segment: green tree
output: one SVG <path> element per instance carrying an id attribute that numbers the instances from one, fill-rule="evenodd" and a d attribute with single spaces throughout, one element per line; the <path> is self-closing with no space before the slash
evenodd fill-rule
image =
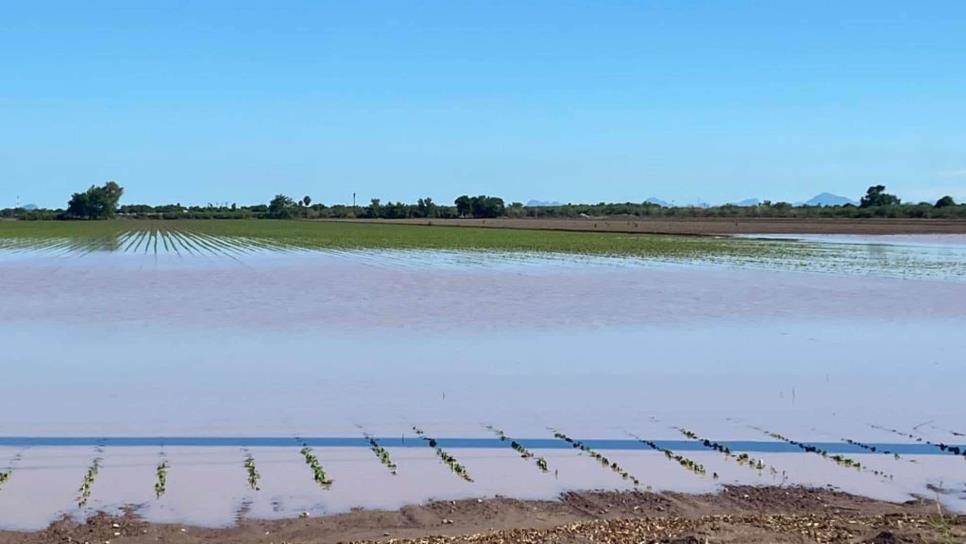
<path id="1" fill-rule="evenodd" d="M 302 205 L 306 207 L 310 206 L 312 199 L 307 195 L 306 194 L 301 201 Z"/>
<path id="2" fill-rule="evenodd" d="M 367 217 L 374 218 L 379 218 L 381 215 L 381 200 L 377 198 L 372 198 L 369 205 L 366 209 L 366 213 Z"/>
<path id="3" fill-rule="evenodd" d="M 123 188 L 113 181 L 108 181 L 102 187 L 92 186 L 85 192 L 73 194 L 64 215 L 68 218 L 85 219 L 107 219 L 115 216 L 119 200 L 123 193 Z"/>
<path id="4" fill-rule="evenodd" d="M 461 195 L 455 199 L 454 203 L 457 209 L 457 214 L 461 217 L 470 215 L 472 211 L 471 206 L 471 198 L 467 195 Z"/>
<path id="5" fill-rule="evenodd" d="M 861 198 L 860 204 L 860 208 L 896 205 L 900 204 L 900 199 L 894 195 L 885 192 L 885 186 L 881 185 L 876 185 L 868 188 L 866 195 Z"/>
<path id="6" fill-rule="evenodd" d="M 955 206 L 956 204 L 952 196 L 946 195 L 941 198 L 935 203 L 934 207 L 941 208 L 951 206 Z"/>
<path id="7" fill-rule="evenodd" d="M 291 218 L 293 214 L 292 210 L 296 203 L 288 196 L 281 194 L 277 194 L 271 201 L 268 207 L 268 217 L 278 219 L 284 219 Z"/>

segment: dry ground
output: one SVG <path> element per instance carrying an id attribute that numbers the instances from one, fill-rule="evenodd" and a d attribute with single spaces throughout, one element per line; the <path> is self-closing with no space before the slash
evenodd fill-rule
<path id="1" fill-rule="evenodd" d="M 939 515 L 936 504 L 924 501 L 893 504 L 823 489 L 789 488 L 730 487 L 717 494 L 700 495 L 630 492 L 575 492 L 562 495 L 558 501 L 523 501 L 505 498 L 437 502 L 390 511 L 357 511 L 325 517 L 267 521 L 242 519 L 235 528 L 214 529 L 145 523 L 132 513 L 116 518 L 100 514 L 84 523 L 62 520 L 37 533 L 0 532 L 0 544 L 106 543 L 254 543 L 295 544 L 376 541 L 443 543 L 457 542 L 490 543 L 624 543 L 658 542 L 678 544 L 760 542 L 789 543 L 833 542 L 885 544 L 889 543 L 966 542 L 966 516 Z"/>

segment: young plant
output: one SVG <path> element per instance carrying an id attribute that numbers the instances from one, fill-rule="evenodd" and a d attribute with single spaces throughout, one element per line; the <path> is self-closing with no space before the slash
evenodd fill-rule
<path id="1" fill-rule="evenodd" d="M 603 466 L 610 469 L 622 477 L 623 479 L 631 481 L 636 486 L 640 486 L 641 482 L 615 462 L 611 461 L 607 458 L 578 440 L 573 439 L 565 434 L 555 429 L 551 428 L 550 430 L 554 433 L 554 437 L 569 443 L 573 448 L 578 449 L 586 453 L 596 460 Z"/>
<path id="2" fill-rule="evenodd" d="M 897 435 L 910 438 L 918 442 L 927 444 L 931 446 L 939 449 L 944 452 L 961 456 L 966 457 L 966 449 L 955 445 L 950 445 L 943 443 L 934 443 L 923 437 L 894 429 L 872 424 L 870 427 L 879 430 L 890 432 Z"/>
<path id="3" fill-rule="evenodd" d="M 549 472 L 549 468 L 546 460 L 542 457 L 537 457 L 529 450 L 517 441 L 510 438 L 501 430 L 496 428 L 491 425 L 487 425 L 484 427 L 492 432 L 503 442 L 509 442 L 511 448 L 518 452 L 523 459 L 535 459 L 535 464 L 541 471 L 545 473 Z"/>
<path id="4" fill-rule="evenodd" d="M 774 467 L 769 467 L 760 459 L 755 459 L 746 453 L 736 454 L 726 445 L 704 438 L 689 430 L 681 427 L 672 427 L 685 436 L 700 443 L 705 448 L 720 452 L 740 465 L 748 467 L 760 473 L 764 469 L 768 468 L 771 473 L 774 477 L 778 477 L 778 472 Z M 718 479 L 717 473 L 713 473 L 713 478 Z M 781 474 L 784 480 L 786 476 L 783 470 Z"/>
<path id="5" fill-rule="evenodd" d="M 832 454 L 826 450 L 813 445 L 804 443 L 790 439 L 778 433 L 772 432 L 762 428 L 752 426 L 752 428 L 783 442 L 793 445 L 805 452 L 815 454 L 832 461 L 841 466 L 861 471 L 869 472 L 877 476 L 893 479 L 893 476 L 885 472 L 874 469 L 864 468 L 860 462 L 840 454 Z"/>
<path id="6" fill-rule="evenodd" d="M 370 444 L 370 449 L 384 466 L 390 471 L 392 475 L 397 475 L 397 465 L 392 461 L 388 451 L 380 445 L 374 437 L 363 430 L 363 435 Z"/>
<path id="7" fill-rule="evenodd" d="M 163 452 L 162 454 L 162 459 L 156 468 L 156 480 L 154 487 L 156 498 L 159 499 L 165 494 L 166 490 L 167 473 L 169 466 Z"/>
<path id="8" fill-rule="evenodd" d="M 473 482 L 465 467 L 461 464 L 452 456 L 440 447 L 436 439 L 428 437 L 423 430 L 415 426 L 411 427 L 419 437 L 428 443 L 430 447 L 434 449 L 437 455 L 451 470 L 455 474 L 468 482 Z"/>
<path id="9" fill-rule="evenodd" d="M 256 468 L 255 461 L 252 455 L 246 452 L 246 456 L 244 462 L 244 466 L 247 472 L 247 480 L 249 485 L 252 490 L 256 491 L 260 490 L 258 483 L 261 477 Z"/>
<path id="10" fill-rule="evenodd" d="M 892 455 L 896 460 L 900 460 L 901 456 L 897 453 L 887 450 L 881 449 L 876 446 L 860 442 L 847 438 L 843 438 L 842 440 L 847 443 L 861 448 L 872 453 L 879 453 L 887 455 Z"/>
<path id="11" fill-rule="evenodd" d="M 98 474 L 102 460 L 100 457 L 95 457 L 85 473 L 83 481 L 78 491 L 79 495 L 77 499 L 78 507 L 83 508 L 87 503 L 91 495 L 92 490 L 92 486 Z"/>
<path id="12" fill-rule="evenodd" d="M 321 465 L 318 459 L 314 454 L 312 449 L 304 442 L 300 451 L 307 465 L 309 466 L 313 473 L 313 480 L 322 488 L 327 489 L 332 486 L 333 480 L 329 479 L 325 471 Z"/>
<path id="13" fill-rule="evenodd" d="M 675 461 L 684 468 L 700 476 L 704 476 L 706 472 L 704 466 L 688 458 L 676 453 L 669 449 L 658 446 L 655 442 L 641 438 L 628 432 L 628 435 L 652 449 L 663 453 L 667 459 Z"/>

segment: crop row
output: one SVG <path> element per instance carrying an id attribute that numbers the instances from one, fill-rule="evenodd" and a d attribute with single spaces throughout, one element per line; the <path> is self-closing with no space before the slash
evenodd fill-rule
<path id="1" fill-rule="evenodd" d="M 622 467 L 586 445 L 582 442 L 574 439 L 555 429 L 549 429 L 553 432 L 554 437 L 569 443 L 572 447 L 580 450 L 586 453 L 599 462 L 603 466 L 609 468 L 621 476 L 624 480 L 630 480 L 636 487 L 641 485 L 640 480 L 631 474 Z"/>
<path id="2" fill-rule="evenodd" d="M 81 485 L 78 490 L 79 495 L 77 499 L 78 507 L 83 508 L 87 503 L 91 495 L 92 490 L 92 486 L 99 472 L 100 466 L 102 461 L 102 457 L 95 457 L 86 471 Z"/>
<path id="3" fill-rule="evenodd" d="M 698 475 L 705 475 L 706 471 L 704 466 L 686 457 L 676 453 L 669 449 L 658 446 L 655 442 L 639 437 L 639 436 L 628 433 L 631 437 L 652 449 L 663 453 L 667 459 L 676 461 L 684 468 Z"/>
<path id="4" fill-rule="evenodd" d="M 860 442 L 847 438 L 843 438 L 842 440 L 851 445 L 859 447 L 867 451 L 874 453 L 878 453 L 887 455 L 891 455 L 897 460 L 901 459 L 901 456 L 897 453 L 893 452 L 889 450 L 881 449 L 876 446 Z"/>
<path id="5" fill-rule="evenodd" d="M 449 454 L 439 446 L 437 440 L 427 436 L 423 430 L 415 426 L 411 427 L 417 435 L 422 439 L 428 442 L 429 446 L 433 448 L 438 456 L 451 470 L 456 475 L 469 482 L 473 481 L 469 475 L 465 467 L 456 460 L 453 456 Z"/>
<path id="6" fill-rule="evenodd" d="M 908 437 L 918 442 L 927 444 L 937 448 L 944 452 L 966 457 L 966 451 L 961 447 L 954 445 L 949 445 L 941 442 L 935 443 L 923 437 L 894 429 L 872 424 L 870 427 L 879 430 L 887 431 L 897 435 Z"/>
<path id="7" fill-rule="evenodd" d="M 333 480 L 329 479 L 324 469 L 310 447 L 305 443 L 303 443 L 303 447 L 299 450 L 304 459 L 306 464 L 309 466 L 313 474 L 313 479 L 317 484 L 325 489 L 331 487 Z"/>
<path id="8" fill-rule="evenodd" d="M 379 460 L 393 475 L 397 475 L 397 465 L 392 461 L 388 451 L 379 444 L 375 437 L 364 431 L 363 430 L 363 435 L 369 443 L 370 449 L 376 456 Z"/>
<path id="9" fill-rule="evenodd" d="M 163 452 L 161 455 L 161 461 L 156 468 L 156 481 L 154 485 L 155 494 L 158 499 L 166 493 L 167 473 L 169 466 Z"/>
<path id="10" fill-rule="evenodd" d="M 492 432 L 503 442 L 509 442 L 512 449 L 518 452 L 523 459 L 535 459 L 535 464 L 541 471 L 545 473 L 549 471 L 548 463 L 544 457 L 536 457 L 533 453 L 520 443 L 510 438 L 501 430 L 496 428 L 491 425 L 486 425 L 485 427 Z"/>
<path id="11" fill-rule="evenodd" d="M 767 466 L 761 459 L 756 459 L 745 453 L 736 454 L 727 446 L 700 436 L 690 430 L 680 427 L 672 427 L 685 436 L 700 443 L 704 447 L 721 453 L 737 462 L 739 465 L 746 466 L 760 472 L 767 468 L 769 469 L 773 476 L 777 476 L 778 472 L 775 468 Z M 713 478 L 718 479 L 717 473 L 713 473 Z"/>
<path id="12" fill-rule="evenodd" d="M 891 474 L 875 469 L 864 467 L 860 462 L 840 454 L 832 454 L 826 450 L 813 445 L 793 440 L 778 433 L 769 431 L 761 427 L 751 427 L 773 438 L 795 446 L 803 451 L 819 455 L 836 463 L 843 467 L 852 468 L 860 471 L 864 470 L 880 477 L 893 478 Z"/>
<path id="13" fill-rule="evenodd" d="M 258 483 L 261 477 L 260 473 L 257 470 L 254 458 L 250 453 L 246 452 L 244 463 L 244 467 L 247 473 L 247 480 L 251 489 L 256 491 L 260 490 Z"/>

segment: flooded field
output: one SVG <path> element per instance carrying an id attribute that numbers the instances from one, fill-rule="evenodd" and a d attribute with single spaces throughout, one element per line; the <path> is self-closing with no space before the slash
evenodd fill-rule
<path id="1" fill-rule="evenodd" d="M 827 485 L 896 502 L 920 495 L 966 511 L 966 440 L 961 329 L 966 321 L 966 238 L 958 236 L 766 239 L 704 239 L 542 232 L 541 251 L 522 251 L 532 234 L 431 228 L 348 226 L 312 238 L 307 230 L 257 233 L 251 225 L 132 229 L 119 221 L 75 237 L 63 232 L 0 231 L 0 342 L 5 352 L 0 400 L 0 528 L 37 529 L 63 514 L 74 516 L 132 505 L 148 520 L 226 526 L 242 516 L 270 518 L 345 511 L 354 507 L 390 508 L 431 499 L 501 495 L 549 499 L 568 489 L 713 490 L 726 483 Z"/>

